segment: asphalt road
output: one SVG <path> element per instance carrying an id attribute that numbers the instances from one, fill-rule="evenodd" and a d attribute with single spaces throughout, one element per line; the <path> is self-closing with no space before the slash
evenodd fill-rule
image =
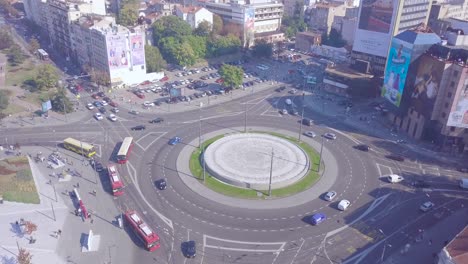
<path id="1" fill-rule="evenodd" d="M 199 137 L 199 117 L 202 121 L 202 134 L 222 129 L 244 127 L 244 102 L 248 102 L 247 107 L 247 127 L 261 127 L 297 133 L 299 129 L 298 116 L 280 115 L 277 110 L 284 107 L 286 98 L 292 98 L 298 111 L 302 106 L 300 97 L 284 93 L 280 94 L 267 90 L 224 104 L 189 112 L 165 115 L 163 124 L 147 124 L 153 116 L 145 115 L 134 116 L 121 111 L 119 121 L 114 123 L 107 120 L 95 121 L 89 113 L 81 122 L 64 126 L 12 129 L 2 131 L 5 142 L 19 142 L 23 144 L 39 144 L 56 145 L 69 135 L 93 143 L 98 147 L 100 157 L 104 164 L 112 161 L 116 145 L 126 136 L 134 136 L 136 144 L 128 164 L 120 168 L 127 186 L 126 195 L 115 199 L 116 206 L 122 210 L 135 209 L 143 212 L 147 221 L 161 236 L 162 248 L 152 254 L 139 248 L 135 239 L 135 262 L 144 263 L 156 260 L 161 263 L 327 263 L 359 260 L 363 263 L 371 263 L 380 256 L 383 244 L 378 241 L 388 241 L 395 246 L 387 249 L 387 255 L 414 238 L 419 227 L 424 226 L 428 228 L 444 215 L 459 208 L 461 194 L 454 180 L 458 173 L 432 161 L 428 163 L 420 161 L 419 156 L 408 151 L 404 154 L 411 160 L 400 163 L 384 158 L 387 153 L 401 149 L 401 145 L 375 146 L 370 153 L 360 152 L 352 147 L 360 142 L 371 144 L 376 140 L 361 134 L 358 139 L 347 134 L 337 133 L 338 139 L 325 142 L 325 148 L 332 153 L 338 162 L 338 177 L 332 188 L 340 194 L 335 201 L 346 199 L 351 200 L 351 207 L 344 213 L 336 209 L 336 202 L 328 203 L 317 197 L 312 197 L 310 202 L 289 208 L 270 210 L 255 210 L 229 206 L 201 197 L 182 182 L 175 168 L 178 155 L 184 145 L 168 146 L 167 141 L 176 134 L 187 143 Z M 334 130 L 351 131 L 337 120 L 306 109 L 305 116 L 314 120 L 317 125 L 304 127 L 302 131 L 311 130 L 319 134 Z M 189 261 L 183 257 L 180 250 L 181 243 L 189 239 L 197 241 L 198 257 Z M 303 220 L 315 212 L 324 212 L 329 219 L 320 225 L 312 227 Z M 379 175 L 397 173 L 402 175 L 408 180 L 401 184 L 390 184 L 382 180 Z M 417 209 L 421 203 L 429 199 L 437 204 L 434 213 L 421 214 Z M 434 186 L 425 190 L 415 188 L 409 183 L 419 179 L 426 179 Z M 167 178 L 169 187 L 163 191 L 156 190 L 154 180 Z M 131 131 L 130 127 L 146 123 L 146 131 Z M 169 225 L 154 213 L 159 212 L 170 220 Z M 318 140 L 301 137 L 304 141 Z"/>

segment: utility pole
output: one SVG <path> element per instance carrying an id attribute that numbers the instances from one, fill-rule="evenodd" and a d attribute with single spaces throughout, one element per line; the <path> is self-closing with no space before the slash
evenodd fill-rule
<path id="1" fill-rule="evenodd" d="M 203 163 L 203 183 L 205 183 L 206 175 L 206 166 L 204 154 L 204 145 L 202 145 L 202 154 L 201 152 Z"/>
<path id="2" fill-rule="evenodd" d="M 271 196 L 271 189 L 272 179 L 273 167 L 274 151 L 272 147 L 271 159 L 270 168 L 269 187 L 268 196 Z"/>
<path id="3" fill-rule="evenodd" d="M 201 147 L 201 111 L 203 104 L 204 103 L 200 102 L 199 109 L 200 109 L 199 118 L 199 150 Z"/>
<path id="4" fill-rule="evenodd" d="M 302 111 L 300 123 L 299 133 L 298 137 L 299 143 L 301 140 L 302 130 L 304 115 L 304 100 L 305 94 L 303 91 L 302 100 Z"/>
<path id="5" fill-rule="evenodd" d="M 322 159 L 323 146 L 324 142 L 324 138 L 322 135 L 321 145 L 320 154 L 318 168 L 317 172 L 320 172 L 321 163 Z"/>

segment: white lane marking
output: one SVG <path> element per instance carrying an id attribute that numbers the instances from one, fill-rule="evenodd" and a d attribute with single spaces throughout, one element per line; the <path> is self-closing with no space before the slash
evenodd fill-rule
<path id="1" fill-rule="evenodd" d="M 147 134 L 146 134 L 142 137 L 138 139 L 135 143 L 144 151 L 145 151 L 160 138 L 166 134 L 168 133 L 166 132 L 151 132 Z M 161 134 L 157 137 L 150 143 L 145 147 L 144 147 L 138 143 L 139 141 L 148 136 L 152 134 Z"/>
<path id="2" fill-rule="evenodd" d="M 286 243 L 287 242 L 254 242 L 244 241 L 234 240 L 224 239 L 207 235 L 204 235 L 204 243 L 206 248 L 223 249 L 232 251 L 247 252 L 278 252 L 282 251 Z M 207 238 L 212 240 L 230 243 L 244 245 L 262 245 L 260 246 L 269 245 L 276 245 L 277 247 L 278 248 L 268 249 L 252 249 L 244 248 L 226 247 L 222 247 L 214 245 L 210 245 L 205 242 Z"/>
<path id="3" fill-rule="evenodd" d="M 153 212 L 162 220 L 173 230 L 173 226 L 172 221 L 168 218 L 166 217 L 158 211 L 151 205 L 143 194 L 140 188 L 139 187 L 138 180 L 136 177 L 136 171 L 131 162 L 127 162 L 126 164 L 131 178 L 135 187 L 139 194 L 142 199 Z M 133 170 L 133 175 L 132 173 Z"/>
<path id="4" fill-rule="evenodd" d="M 234 116 L 242 114 L 244 114 L 244 111 L 239 111 L 241 112 L 235 112 L 226 114 L 222 114 L 208 117 L 204 118 L 201 118 L 202 121 L 207 120 L 213 119 L 221 117 L 225 117 Z M 194 119 L 196 120 L 193 120 L 181 122 L 183 124 L 190 124 L 195 123 L 200 121 L 198 119 Z"/>
<path id="5" fill-rule="evenodd" d="M 269 97 L 273 95 L 273 93 L 266 95 L 265 97 L 255 98 L 249 101 L 244 102 L 240 103 L 241 105 L 248 104 L 257 104 L 263 101 L 264 100 L 265 100 Z"/>
<path id="6" fill-rule="evenodd" d="M 302 242 L 294 256 L 290 263 L 290 264 L 294 264 L 294 262 L 303 246 L 305 242 L 305 239 L 301 238 Z"/>
<path id="7" fill-rule="evenodd" d="M 361 144 L 363 143 L 353 137 L 343 132 L 333 128 L 329 127 L 326 127 L 329 129 L 335 132 L 344 136 L 357 144 Z"/>

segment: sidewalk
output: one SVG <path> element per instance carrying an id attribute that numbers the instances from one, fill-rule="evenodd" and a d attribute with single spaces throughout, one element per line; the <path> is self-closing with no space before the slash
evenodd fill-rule
<path id="1" fill-rule="evenodd" d="M 386 264 L 400 264 L 425 263 L 429 264 L 434 263 L 433 253 L 438 254 L 445 245 L 445 241 L 451 241 L 455 236 L 458 233 L 467 225 L 468 209 L 462 209 L 445 218 L 430 228 L 424 231 L 424 239 L 421 241 L 410 245 L 409 249 L 406 251 L 404 244 L 400 249 L 393 249 L 394 253 L 389 256 L 384 262 Z"/>
<path id="2" fill-rule="evenodd" d="M 34 158 L 38 152 L 42 152 L 45 159 L 54 149 L 45 147 L 22 147 L 21 151 L 25 154 L 29 153 L 34 157 L 30 161 L 33 176 L 40 199 L 40 205 L 9 202 L 0 205 L 0 259 L 10 259 L 15 258 L 18 251 L 18 245 L 30 251 L 33 256 L 32 263 L 38 264 L 71 263 L 107 263 L 112 257 L 113 263 L 131 263 L 131 255 L 117 249 L 114 241 L 119 241 L 119 247 L 126 247 L 131 251 L 133 245 L 126 232 L 117 227 L 117 217 L 120 213 L 121 208 L 116 208 L 112 196 L 105 191 L 99 175 L 95 175 L 93 169 L 82 162 L 81 157 L 65 150 L 59 149 L 59 154 L 70 162 L 63 167 L 55 169 L 47 168 L 47 161 L 35 163 Z M 78 191 L 82 201 L 91 214 L 93 221 L 87 220 L 75 215 L 76 203 L 70 194 L 75 187 Z M 16 224 L 21 218 L 31 221 L 37 225 L 37 231 L 32 234 L 37 243 L 29 244 L 29 235 L 24 236 Z M 96 236 L 93 240 L 95 251 L 86 249 L 82 252 L 84 241 L 91 229 Z M 79 173 L 81 177 L 68 174 L 61 179 L 50 175 L 66 172 L 68 168 Z M 0 152 L 0 159 L 6 158 L 5 152 Z M 63 235 L 56 237 L 55 234 L 59 229 Z M 92 190 L 98 191 L 96 196 L 92 194 Z"/>

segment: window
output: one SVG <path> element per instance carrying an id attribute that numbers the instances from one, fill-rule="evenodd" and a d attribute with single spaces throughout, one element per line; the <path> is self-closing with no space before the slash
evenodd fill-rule
<path id="1" fill-rule="evenodd" d="M 455 127 L 450 127 L 450 131 L 453 132 L 455 131 Z"/>
<path id="2" fill-rule="evenodd" d="M 455 77 L 459 76 L 458 75 L 458 71 L 456 70 L 454 70 L 453 75 Z"/>
<path id="3" fill-rule="evenodd" d="M 447 98 L 451 98 L 452 94 L 453 93 L 449 92 L 447 94 Z"/>
<path id="4" fill-rule="evenodd" d="M 451 81 L 450 86 L 452 89 L 455 85 L 455 82 L 453 81 Z"/>
<path id="5" fill-rule="evenodd" d="M 446 113 L 444 112 L 442 112 L 441 117 L 444 118 L 446 117 Z"/>
<path id="6" fill-rule="evenodd" d="M 449 104 L 447 101 L 444 106 L 446 108 L 448 108 Z"/>

